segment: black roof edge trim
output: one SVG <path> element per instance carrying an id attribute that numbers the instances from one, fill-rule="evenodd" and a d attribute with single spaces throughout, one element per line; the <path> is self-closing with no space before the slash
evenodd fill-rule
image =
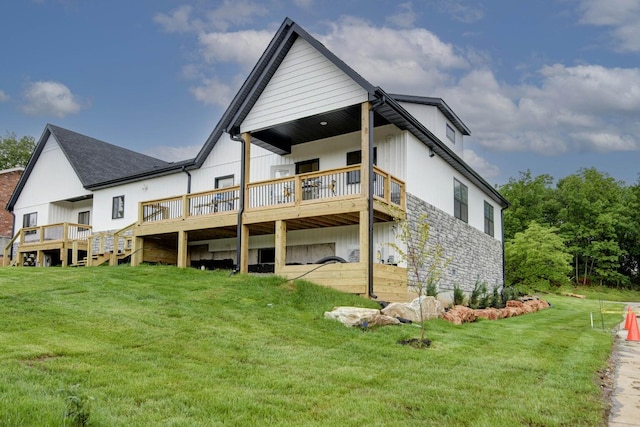
<path id="1" fill-rule="evenodd" d="M 434 97 L 430 97 L 411 95 L 407 95 L 394 93 L 388 95 L 399 102 L 404 102 L 435 106 L 460 130 L 463 134 L 468 136 L 471 135 L 471 131 L 442 98 Z"/>
<path id="2" fill-rule="evenodd" d="M 478 184 L 486 190 L 485 193 L 491 196 L 497 202 L 507 207 L 511 204 L 492 186 L 474 170 L 460 158 L 460 157 L 441 141 L 421 123 L 407 111 L 393 98 L 385 93 L 381 88 L 376 88 L 380 96 L 386 96 L 386 100 L 385 104 L 389 106 L 409 122 L 426 137 L 433 142 L 433 146 L 429 146 L 446 161 L 446 157 L 450 157 L 455 162 L 462 167 L 465 177 L 475 183 Z"/>

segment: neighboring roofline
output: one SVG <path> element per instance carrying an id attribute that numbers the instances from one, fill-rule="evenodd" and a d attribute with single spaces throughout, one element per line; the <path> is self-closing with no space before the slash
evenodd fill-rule
<path id="1" fill-rule="evenodd" d="M 183 172 L 185 170 L 191 170 L 195 169 L 194 164 L 194 158 L 182 161 L 173 163 L 169 166 L 161 168 L 156 168 L 138 173 L 107 181 L 97 183 L 85 186 L 85 189 L 94 191 L 120 185 L 144 180 Z"/>
<path id="2" fill-rule="evenodd" d="M 19 171 L 24 171 L 25 168 L 23 167 L 16 167 L 12 168 L 3 170 L 0 170 L 0 175 L 3 174 Z"/>
<path id="3" fill-rule="evenodd" d="M 49 124 L 47 124 L 23 172 L 9 200 L 6 205 L 6 210 L 12 213 L 16 202 L 27 180 L 51 133 L 51 129 L 49 128 Z"/>
<path id="4" fill-rule="evenodd" d="M 389 94 L 389 96 L 399 102 L 403 102 L 434 106 L 438 108 L 456 127 L 462 133 L 467 136 L 471 135 L 471 131 L 453 111 L 442 98 L 397 94 Z"/>

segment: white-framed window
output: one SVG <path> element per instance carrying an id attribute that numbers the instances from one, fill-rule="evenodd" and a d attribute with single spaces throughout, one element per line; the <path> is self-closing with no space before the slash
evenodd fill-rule
<path id="1" fill-rule="evenodd" d="M 484 229 L 485 233 L 493 237 L 494 235 L 494 207 L 486 201 L 484 203 Z"/>
<path id="2" fill-rule="evenodd" d="M 112 219 L 119 219 L 124 217 L 124 213 L 125 205 L 124 206 L 125 196 L 123 195 L 119 195 L 121 196 L 117 196 L 113 197 L 112 202 Z"/>
<path id="3" fill-rule="evenodd" d="M 462 183 L 454 178 L 454 216 L 459 219 L 465 222 L 468 222 L 468 190 L 467 186 Z"/>
<path id="4" fill-rule="evenodd" d="M 455 130 L 448 124 L 446 124 L 446 135 L 449 140 L 455 144 L 456 141 L 455 140 L 456 135 L 455 134 Z"/>

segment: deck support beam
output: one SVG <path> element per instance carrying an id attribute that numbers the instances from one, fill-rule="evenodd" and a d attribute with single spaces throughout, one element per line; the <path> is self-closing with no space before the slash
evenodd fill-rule
<path id="1" fill-rule="evenodd" d="M 240 272 L 245 274 L 248 273 L 248 269 L 249 239 L 249 227 L 245 225 L 242 225 L 242 229 L 240 241 L 240 260 L 238 260 Z"/>
<path id="2" fill-rule="evenodd" d="M 188 263 L 188 236 L 186 231 L 179 230 L 178 233 L 178 242 L 177 265 L 178 268 L 186 268 Z"/>
<path id="3" fill-rule="evenodd" d="M 365 263 L 366 267 L 365 280 L 367 292 L 367 297 L 375 297 L 372 291 L 373 285 L 373 198 L 373 167 L 372 163 L 373 143 L 373 113 L 370 102 L 364 102 L 361 106 L 361 196 L 367 200 L 367 209 L 360 212 L 359 236 L 360 246 L 360 263 Z"/>
<path id="4" fill-rule="evenodd" d="M 132 266 L 137 266 L 141 264 L 143 260 L 144 237 L 134 237 L 132 241 L 131 265 Z"/>
<path id="5" fill-rule="evenodd" d="M 275 221 L 275 273 L 279 274 L 282 269 L 286 264 L 286 251 L 287 225 L 286 221 L 280 220 Z"/>

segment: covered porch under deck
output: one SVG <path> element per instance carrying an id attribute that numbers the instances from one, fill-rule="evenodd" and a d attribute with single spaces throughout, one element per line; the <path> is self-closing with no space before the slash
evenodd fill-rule
<path id="1" fill-rule="evenodd" d="M 254 236 L 273 236 L 275 252 L 274 273 L 289 278 L 303 277 L 308 280 L 346 292 L 369 296 L 369 265 L 365 256 L 358 262 L 319 264 L 304 263 L 292 265 L 287 263 L 287 232 L 350 225 L 359 227 L 360 253 L 368 253 L 368 199 L 362 196 L 360 186 L 353 183 L 353 173 L 361 170 L 360 165 L 346 167 L 251 183 L 247 187 L 245 208 L 238 228 L 240 186 L 142 202 L 139 209 L 139 223 L 134 229 L 134 252 L 132 266 L 144 262 L 157 262 L 186 267 L 191 265 L 189 242 L 206 241 L 231 238 L 239 240 L 240 263 L 239 272 L 248 272 L 249 237 Z M 373 222 L 391 222 L 396 215 L 405 213 L 404 183 L 379 168 L 374 168 Z M 387 301 L 407 301 L 406 268 L 383 264 L 374 264 L 371 269 L 375 297 Z"/>

